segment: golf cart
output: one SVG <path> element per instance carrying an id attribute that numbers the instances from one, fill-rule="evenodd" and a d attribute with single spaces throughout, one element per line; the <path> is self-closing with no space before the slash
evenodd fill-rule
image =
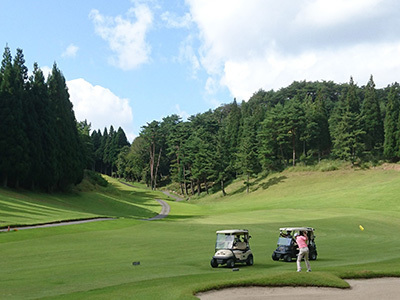
<path id="1" fill-rule="evenodd" d="M 298 252 L 299 254 L 299 249 L 294 237 L 296 234 L 300 234 L 300 232 L 307 232 L 308 239 L 309 257 L 310 260 L 317 260 L 317 251 L 315 241 L 314 242 L 315 237 L 314 233 L 315 229 L 310 227 L 293 227 L 291 228 L 280 228 L 280 234 L 278 239 L 277 246 L 276 250 L 272 253 L 272 259 L 276 261 L 282 259 L 287 262 L 291 262 L 293 258 L 297 258 Z"/>
<path id="2" fill-rule="evenodd" d="M 236 263 L 245 263 L 248 265 L 253 265 L 253 255 L 249 245 L 249 240 L 250 238 L 248 230 L 242 229 L 244 230 L 222 230 L 216 232 L 217 236 L 215 248 L 215 253 L 211 261 L 211 266 L 214 268 L 218 267 L 218 265 L 222 265 L 226 264 L 226 266 L 233 269 Z"/>

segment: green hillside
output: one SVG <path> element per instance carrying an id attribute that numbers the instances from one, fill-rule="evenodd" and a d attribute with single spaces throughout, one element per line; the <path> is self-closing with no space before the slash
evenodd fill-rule
<path id="1" fill-rule="evenodd" d="M 0 189 L 0 227 L 19 224 L 30 224 L 106 216 L 118 218 L 114 220 L 75 225 L 5 232 L 0 232 L 0 246 L 2 257 L 0 264 L 0 299 L 35 299 L 40 298 L 77 299 L 195 299 L 194 291 L 233 285 L 310 285 L 348 287 L 341 278 L 359 277 L 400 276 L 400 240 L 396 238 L 400 227 L 400 172 L 393 168 L 382 167 L 369 170 L 343 170 L 328 172 L 285 172 L 257 179 L 251 187 L 251 192 L 246 194 L 243 182 L 237 181 L 227 187 L 228 197 L 218 194 L 177 202 L 159 192 L 153 192 L 138 186 L 131 188 L 111 179 L 112 187 L 85 192 L 77 192 L 66 195 L 39 194 L 28 192 L 18 193 L 8 189 Z M 316 228 L 316 240 L 319 256 L 317 261 L 311 261 L 313 273 L 297 273 L 295 263 L 276 262 L 271 259 L 278 235 L 278 228 L 284 226 L 310 226 Z M 255 261 L 254 267 L 240 266 L 239 273 L 223 267 L 210 268 L 210 260 L 213 255 L 216 229 L 247 228 L 252 235 L 251 244 Z M 162 209 L 154 199 L 164 199 L 171 207 L 170 216 L 157 221 L 142 221 L 157 214 Z M 361 223 L 365 231 L 357 228 Z"/>

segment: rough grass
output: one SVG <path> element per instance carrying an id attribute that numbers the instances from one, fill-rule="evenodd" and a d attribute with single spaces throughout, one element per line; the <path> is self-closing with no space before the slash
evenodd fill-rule
<path id="1" fill-rule="evenodd" d="M 298 286 L 308 285 L 347 288 L 348 284 L 341 278 L 363 278 L 389 276 L 400 276 L 400 240 L 395 237 L 400 228 L 400 173 L 394 169 L 381 168 L 373 170 L 339 170 L 331 172 L 304 171 L 279 173 L 255 180 L 250 194 L 246 194 L 241 181 L 233 182 L 227 189 L 229 197 L 222 197 L 219 193 L 196 200 L 175 202 L 158 193 L 135 187 L 131 188 L 109 178 L 116 191 L 100 191 L 70 195 L 44 195 L 32 193 L 19 193 L 0 189 L 0 211 L 4 224 L 40 222 L 56 214 L 59 218 L 79 215 L 116 216 L 117 220 L 62 227 L 0 233 L 0 247 L 3 258 L 0 262 L 0 298 L 11 299 L 49 298 L 68 299 L 194 299 L 195 292 L 232 286 L 264 285 L 269 286 L 291 285 Z M 275 262 L 270 257 L 276 246 L 278 228 L 283 226 L 312 226 L 316 229 L 319 258 L 312 262 L 313 273 L 297 273 L 295 263 Z M 209 264 L 214 248 L 216 229 L 247 228 L 252 234 L 251 244 L 255 260 L 254 267 L 240 266 L 239 273 L 223 267 L 212 269 Z M 163 197 L 171 206 L 171 215 L 165 219 L 151 222 L 139 220 L 157 213 L 161 208 L 154 199 Z M 363 232 L 357 227 L 361 224 L 365 227 Z M 33 207 L 36 213 L 31 216 L 30 211 Z M 133 265 L 138 260 L 141 265 Z"/>

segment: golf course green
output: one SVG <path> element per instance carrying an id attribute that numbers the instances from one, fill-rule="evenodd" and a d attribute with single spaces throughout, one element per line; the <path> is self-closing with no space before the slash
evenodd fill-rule
<path id="1" fill-rule="evenodd" d="M 231 183 L 226 189 L 228 196 L 223 197 L 220 192 L 178 202 L 159 191 L 152 191 L 136 183 L 132 188 L 107 177 L 112 186 L 107 188 L 83 188 L 67 194 L 50 194 L 0 189 L 0 228 L 10 227 L 10 231 L 0 232 L 0 299 L 196 299 L 196 292 L 231 286 L 322 286 L 346 288 L 350 286 L 342 279 L 393 276 L 400 277 L 400 240 L 397 235 L 400 230 L 400 171 L 385 165 L 374 169 L 358 170 L 347 168 L 330 172 L 289 170 L 253 180 L 249 194 L 241 180 Z M 271 254 L 275 250 L 280 227 L 307 226 L 315 228 L 318 259 L 311 262 L 313 273 L 297 273 L 295 262 L 272 261 Z M 225 267 L 211 268 L 210 261 L 214 253 L 215 230 L 248 229 L 252 237 L 250 243 L 254 256 L 254 266 L 238 265 L 239 272 Z M 18 230 L 12 229 L 20 226 L 99 217 L 111 217 L 116 219 L 74 225 Z M 145 221 L 161 212 L 161 207 L 156 199 L 165 200 L 170 206 L 170 214 L 165 218 L 153 221 Z"/>

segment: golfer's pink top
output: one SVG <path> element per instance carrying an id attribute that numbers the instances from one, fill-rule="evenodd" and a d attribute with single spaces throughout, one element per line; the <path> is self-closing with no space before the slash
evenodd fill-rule
<path id="1" fill-rule="evenodd" d="M 296 241 L 299 247 L 299 248 L 303 248 L 307 247 L 307 238 L 304 236 L 300 235 L 296 237 Z"/>

